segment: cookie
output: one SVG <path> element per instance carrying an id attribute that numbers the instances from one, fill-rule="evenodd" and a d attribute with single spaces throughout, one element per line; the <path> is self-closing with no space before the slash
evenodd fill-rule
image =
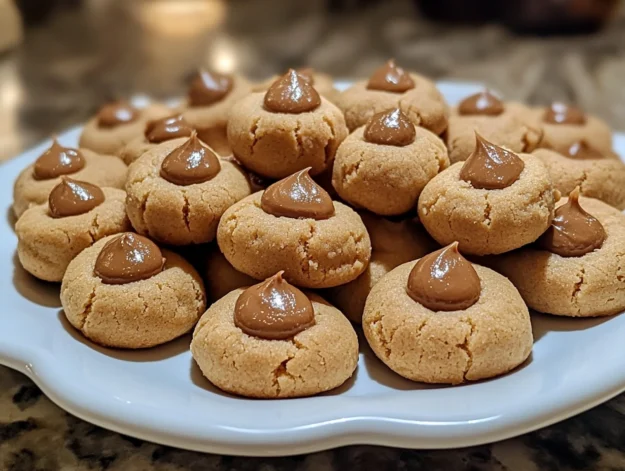
<path id="1" fill-rule="evenodd" d="M 77 180 L 87 182 L 102 187 L 123 188 L 126 179 L 127 169 L 126 165 L 116 157 L 107 155 L 101 155 L 86 149 L 75 149 L 62 146 L 55 139 L 49 149 L 39 156 L 37 160 L 22 171 L 15 181 L 13 193 L 13 211 L 18 218 L 32 205 L 42 204 L 46 203 L 51 190 L 61 182 L 61 176 L 66 175 Z"/>
<path id="2" fill-rule="evenodd" d="M 543 137 L 538 147 L 553 149 L 566 155 L 571 146 L 583 142 L 590 147 L 604 154 L 612 153 L 612 132 L 607 123 L 594 116 L 586 114 L 579 108 L 559 102 L 555 102 L 549 107 L 534 110 L 534 115 L 542 127 L 543 131 Z"/>
<path id="3" fill-rule="evenodd" d="M 488 259 L 490 265 L 512 281 L 529 307 L 538 311 L 561 316 L 580 317 L 609 316 L 625 310 L 625 216 L 618 210 L 596 199 L 579 196 L 579 189 L 575 189 L 568 198 L 560 199 L 552 225 L 538 243 L 513 252 Z"/>
<path id="4" fill-rule="evenodd" d="M 620 210 L 625 209 L 625 164 L 621 161 L 598 153 L 592 158 L 571 158 L 549 149 L 537 149 L 532 153 L 541 159 L 548 171 L 554 187 L 563 194 L 567 194 L 579 186 L 581 195 L 598 199 Z M 593 151 L 588 149 L 588 156 Z"/>
<path id="5" fill-rule="evenodd" d="M 214 239 L 219 220 L 226 209 L 241 199 L 250 194 L 250 187 L 246 176 L 236 164 L 226 160 L 220 160 L 212 150 L 200 142 L 197 136 L 194 132 L 190 138 L 181 138 L 168 141 L 147 152 L 129 167 L 126 189 L 127 195 L 126 207 L 131 223 L 138 233 L 147 235 L 160 242 L 173 245 L 185 245 L 209 242 Z"/>
<path id="6" fill-rule="evenodd" d="M 339 91 L 334 86 L 334 81 L 330 75 L 317 71 L 309 67 L 305 67 L 301 68 L 295 69 L 298 75 L 308 81 L 317 91 L 321 96 L 334 103 L 337 98 Z M 273 76 L 273 77 L 252 86 L 252 92 L 266 92 L 277 79 L 281 78 L 278 76 Z"/>
<path id="7" fill-rule="evenodd" d="M 271 185 L 267 190 L 253 194 L 232 206 L 224 214 L 219 224 L 217 238 L 220 250 L 235 269 L 261 281 L 282 269 L 288 281 L 299 286 L 311 288 L 323 288 L 336 286 L 356 279 L 365 269 L 370 258 L 371 246 L 367 231 L 359 215 L 346 205 L 332 200 L 324 190 L 312 180 L 307 169 Z"/>
<path id="8" fill-rule="evenodd" d="M 474 149 L 476 132 L 489 141 L 514 152 L 528 153 L 535 149 L 542 137 L 542 130 L 537 120 L 532 114 L 529 108 L 519 103 L 504 102 L 486 90 L 468 97 L 461 101 L 458 106 L 451 109 L 448 127 L 444 136 L 449 153 L 449 158 L 452 163 L 466 160 Z"/>
<path id="9" fill-rule="evenodd" d="M 455 384 L 494 377 L 509 372 L 525 361 L 531 353 L 533 338 L 529 312 L 517 290 L 506 278 L 487 268 L 470 263 L 460 255 L 456 243 L 420 259 L 399 266 L 386 275 L 373 287 L 365 305 L 362 323 L 365 336 L 377 357 L 395 372 L 410 380 L 431 383 Z"/>
<path id="10" fill-rule="evenodd" d="M 209 253 L 206 261 L 204 279 L 207 297 L 210 303 L 216 301 L 232 291 L 239 288 L 249 286 L 254 284 L 258 281 L 245 274 L 238 271 L 232 266 L 221 252 L 218 247 L 214 247 Z"/>
<path id="11" fill-rule="evenodd" d="M 221 74 L 204 70 L 200 70 L 191 83 L 187 94 L 187 98 L 183 116 L 198 132 L 199 138 L 222 156 L 229 156 L 232 152 L 227 140 L 226 129 L 232 107 L 236 102 L 251 92 L 251 86 L 247 80 L 241 76 Z"/>
<path id="12" fill-rule="evenodd" d="M 549 226 L 553 215 L 555 194 L 544 164 L 538 157 L 528 154 L 515 154 L 491 143 L 476 135 L 476 148 L 467 161 L 454 164 L 431 180 L 420 195 L 418 206 L 419 216 L 425 228 L 434 239 L 443 246 L 458 240 L 461 252 L 476 255 L 496 254 L 506 252 L 535 241 Z"/>
<path id="13" fill-rule="evenodd" d="M 357 129 L 344 140 L 338 148 L 334 164 L 332 183 L 341 198 L 356 207 L 363 208 L 380 215 L 390 216 L 402 214 L 412 210 L 416 207 L 419 195 L 427 183 L 442 170 L 450 166 L 446 148 L 438 136 L 423 128 L 416 127 L 398 107 L 374 115 L 365 126 Z"/>
<path id="14" fill-rule="evenodd" d="M 444 98 L 433 83 L 421 75 L 407 72 L 390 59 L 386 64 L 377 69 L 367 81 L 359 81 L 346 90 L 340 93 L 336 100 L 336 104 L 344 113 L 347 126 L 351 132 L 357 128 L 366 124 L 373 115 L 392 108 L 400 108 L 415 125 L 425 128 L 437 135 L 441 135 L 447 127 L 449 112 L 448 106 Z"/>
<path id="15" fill-rule="evenodd" d="M 60 282 L 70 261 L 84 249 L 103 237 L 129 230 L 130 224 L 126 216 L 125 205 L 125 191 L 113 188 L 102 188 L 62 176 L 62 181 L 51 191 L 48 204 L 36 205 L 25 211 L 16 224 L 15 231 L 18 239 L 17 254 L 23 268 L 37 278 L 52 282 Z"/>
<path id="16" fill-rule="evenodd" d="M 254 93 L 242 99 L 233 106 L 228 126 L 228 141 L 236 158 L 248 169 L 264 177 L 276 179 L 282 178 L 307 167 L 311 167 L 311 175 L 316 175 L 331 167 L 338 145 L 344 140 L 348 133 L 342 113 L 337 107 L 324 98 L 304 79 L 293 70 L 288 73 L 275 82 L 266 93 Z"/>
<path id="17" fill-rule="evenodd" d="M 172 109 L 160 104 L 151 104 L 144 108 L 137 108 L 124 101 L 117 101 L 105 105 L 99 110 L 98 114 L 86 123 L 80 136 L 79 146 L 101 154 L 111 154 L 115 155 L 127 144 L 144 133 L 146 124 L 150 121 L 163 118 L 172 114 Z"/>
<path id="18" fill-rule="evenodd" d="M 372 249 L 370 261 L 365 271 L 355 280 L 328 290 L 327 298 L 353 322 L 360 324 L 366 299 L 373 286 L 387 273 L 399 265 L 421 257 L 434 249 L 436 245 L 423 229 L 417 219 L 407 219 L 393 220 L 380 217 L 363 211 L 360 215 L 367 229 L 371 242 Z"/>
<path id="19" fill-rule="evenodd" d="M 357 367 L 358 357 L 358 342 L 356 334 L 349 322 L 338 310 L 313 293 L 301 291 L 284 280 L 280 273 L 250 288 L 234 290 L 212 305 L 202 317 L 194 330 L 191 351 L 204 376 L 217 387 L 227 392 L 252 398 L 281 398 L 311 396 L 338 387 L 351 377 Z"/>
<path id="20" fill-rule="evenodd" d="M 83 251 L 70 262 L 62 281 L 60 296 L 65 315 L 70 323 L 90 340 L 103 346 L 134 349 L 152 347 L 169 341 L 191 330 L 205 310 L 205 297 L 201 279 L 193 267 L 182 257 L 168 250 L 160 249 L 147 238 L 129 232 L 101 239 Z"/>

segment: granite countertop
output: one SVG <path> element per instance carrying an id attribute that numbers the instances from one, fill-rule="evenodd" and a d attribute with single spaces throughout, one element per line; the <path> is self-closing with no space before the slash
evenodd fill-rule
<path id="1" fill-rule="evenodd" d="M 364 8 L 357 1 L 331 2 L 346 5 L 340 14 L 329 15 L 325 1 L 251 0 L 188 0 L 164 1 L 84 0 L 71 2 L 74 7 L 56 12 L 37 27 L 27 29 L 22 47 L 0 55 L 0 159 L 10 158 L 49 135 L 86 120 L 106 98 L 145 93 L 160 98 L 180 95 L 190 74 L 201 64 L 224 71 L 239 71 L 258 79 L 293 66 L 309 65 L 343 78 L 363 76 L 388 56 L 431 77 L 481 81 L 503 92 L 507 97 L 541 104 L 557 98 L 576 103 L 606 119 L 616 128 L 625 130 L 625 16 L 621 12 L 607 29 L 591 37 L 544 39 L 516 37 L 496 26 L 455 28 L 431 24 L 417 17 L 410 1 L 393 0 L 377 2 L 369 0 Z M 528 435 L 491 445 L 451 451 L 417 451 L 366 446 L 356 446 L 291 458 L 234 458 L 183 451 L 140 441 L 86 423 L 57 408 L 27 377 L 0 366 L 0 469 L 14 471 L 99 470 L 180 470 L 273 469 L 322 470 L 366 469 L 377 470 L 625 470 L 625 395 L 573 418 Z"/>

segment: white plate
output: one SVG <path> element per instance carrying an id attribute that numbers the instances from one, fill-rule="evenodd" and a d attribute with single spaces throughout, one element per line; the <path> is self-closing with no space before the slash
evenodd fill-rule
<path id="1" fill-rule="evenodd" d="M 100 348 L 85 340 L 69 326 L 61 312 L 57 286 L 36 281 L 22 270 L 15 258 L 16 238 L 11 227 L 10 207 L 13 181 L 20 170 L 35 159 L 50 143 L 45 143 L 0 167 L 0 202 L 7 216 L 0 224 L 0 293 L 4 307 L 0 311 L 0 362 L 27 374 L 54 402 L 76 416 L 109 429 L 162 444 L 215 453 L 241 455 L 285 455 L 309 452 L 351 444 L 373 444 L 413 448 L 447 448 L 474 445 L 512 437 L 569 417 L 609 399 L 625 389 L 625 315 L 596 320 L 568 320 L 536 315 L 533 320 L 535 344 L 531 358 L 515 372 L 497 379 L 456 387 L 433 387 L 409 382 L 389 371 L 362 342 L 359 366 L 354 378 L 338 390 L 313 398 L 266 401 L 240 399 L 217 391 L 202 377 L 189 352 L 189 336 L 147 351 L 122 351 Z M 440 87 L 451 102 L 476 90 L 474 85 L 444 84 Z M 79 128 L 60 135 L 62 144 L 76 146 Z M 625 156 L 625 135 L 616 135 L 615 145 L 620 154 Z"/>

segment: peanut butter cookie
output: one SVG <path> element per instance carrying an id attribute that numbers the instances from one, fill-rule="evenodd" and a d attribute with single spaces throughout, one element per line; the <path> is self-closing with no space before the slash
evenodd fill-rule
<path id="1" fill-rule="evenodd" d="M 235 289 L 252 285 L 258 282 L 257 280 L 237 270 L 232 266 L 221 252 L 218 247 L 214 247 L 209 253 L 206 261 L 204 277 L 207 297 L 210 303 L 216 301 Z"/>

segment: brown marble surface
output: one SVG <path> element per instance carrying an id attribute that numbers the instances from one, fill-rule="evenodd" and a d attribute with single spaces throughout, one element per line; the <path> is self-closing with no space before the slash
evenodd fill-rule
<path id="1" fill-rule="evenodd" d="M 369 2 L 367 7 L 353 7 L 354 1 L 334 2 L 349 5 L 339 13 L 329 14 L 326 0 L 295 2 L 284 0 L 85 0 L 80 6 L 57 11 L 40 25 L 27 29 L 24 43 L 17 49 L 0 56 L 0 159 L 9 158 L 47 136 L 85 120 L 108 97 L 145 93 L 161 98 L 181 94 L 187 79 L 197 66 L 204 65 L 223 71 L 239 71 L 257 79 L 269 76 L 292 65 L 310 65 L 342 78 L 362 77 L 387 57 L 396 57 L 401 64 L 433 77 L 481 81 L 503 92 L 507 97 L 541 104 L 558 99 L 577 103 L 611 122 L 615 128 L 625 129 L 625 87 L 621 86 L 625 71 L 625 15 L 620 11 L 604 31 L 592 36 L 544 39 L 516 36 L 500 27 L 453 27 L 429 23 L 418 17 L 412 2 L 405 0 Z"/>

